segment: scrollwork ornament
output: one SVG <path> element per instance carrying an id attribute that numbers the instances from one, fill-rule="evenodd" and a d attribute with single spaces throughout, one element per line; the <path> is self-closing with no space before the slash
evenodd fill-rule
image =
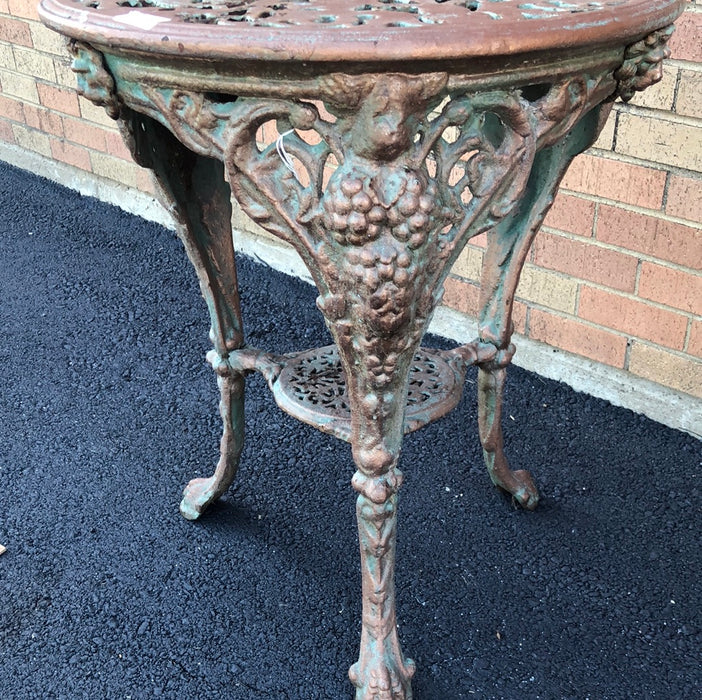
<path id="1" fill-rule="evenodd" d="M 231 190 L 244 211 L 263 228 L 295 246 L 319 289 L 318 303 L 338 348 L 342 367 L 347 374 L 352 443 L 357 467 L 369 474 L 380 474 L 395 461 L 404 429 L 403 415 L 410 367 L 433 312 L 441 300 L 443 281 L 468 238 L 493 229 L 513 212 L 528 183 L 537 152 L 555 142 L 596 105 L 617 90 L 611 69 L 558 80 L 542 94 L 517 88 L 482 91 L 452 88 L 445 73 L 414 75 L 396 73 L 332 74 L 320 77 L 316 87 L 322 105 L 292 93 L 275 97 L 214 94 L 145 83 L 114 70 L 125 106 L 158 120 L 193 152 L 224 162 Z M 82 56 L 85 87 L 92 86 L 92 98 L 108 104 L 114 85 L 99 56 L 89 52 Z M 277 143 L 260 144 L 256 135 L 269 124 L 281 135 Z M 280 157 L 280 139 L 297 168 L 292 173 Z"/>
<path id="2" fill-rule="evenodd" d="M 618 81 L 617 94 L 625 102 L 631 100 L 636 91 L 641 91 L 661 80 L 664 60 L 670 57 L 671 51 L 667 44 L 674 30 L 675 26 L 671 25 L 650 34 L 645 38 L 626 48 L 623 65 L 615 72 L 614 77 Z"/>
<path id="3" fill-rule="evenodd" d="M 105 65 L 103 55 L 87 44 L 72 39 L 67 46 L 73 58 L 71 68 L 76 75 L 78 93 L 98 106 L 104 107 L 108 115 L 115 120 L 119 117 L 120 105 L 117 97 L 114 79 Z"/>

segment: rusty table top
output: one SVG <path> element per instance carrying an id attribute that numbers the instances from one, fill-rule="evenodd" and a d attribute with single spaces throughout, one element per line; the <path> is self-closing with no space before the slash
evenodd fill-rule
<path id="1" fill-rule="evenodd" d="M 362 62 L 482 60 L 547 52 L 561 54 L 619 42 L 631 43 L 658 27 L 672 22 L 681 12 L 686 0 L 537 0 L 533 3 L 513 0 L 282 0 L 42 0 L 40 11 L 43 21 L 53 28 L 76 39 L 122 51 L 211 60 L 251 60 L 277 62 Z"/>

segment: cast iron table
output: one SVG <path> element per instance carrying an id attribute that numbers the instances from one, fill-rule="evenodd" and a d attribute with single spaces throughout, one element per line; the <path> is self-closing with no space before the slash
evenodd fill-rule
<path id="1" fill-rule="evenodd" d="M 253 370 L 263 373 L 281 409 L 352 444 L 362 569 L 363 609 L 360 658 L 348 671 L 358 699 L 410 699 L 414 663 L 402 655 L 397 636 L 393 584 L 397 496 L 402 477 L 397 465 L 403 435 L 451 411 L 460 398 L 467 366 L 478 365 L 479 433 L 490 478 L 526 508 L 535 508 L 539 495 L 527 471 L 511 471 L 504 456 L 500 424 L 506 368 L 513 354 L 511 312 L 521 267 L 569 162 L 594 142 L 617 96 L 625 99 L 659 79 L 674 19 L 683 11 L 685 0 L 537 0 L 354 0 L 41 0 L 42 21 L 69 38 L 79 92 L 116 118 L 137 162 L 153 170 L 197 274 L 210 312 L 213 350 L 208 353 L 221 393 L 221 458 L 212 477 L 192 480 L 185 491 L 180 511 L 193 520 L 228 488 L 236 472 L 244 435 L 244 377 Z M 231 195 L 254 221 L 298 250 L 319 289 L 318 303 L 336 345 L 279 357 L 244 343 L 231 230 Z M 483 232 L 488 236 L 482 273 L 478 339 L 448 352 L 420 348 L 421 339 L 441 298 L 444 279 L 467 241 Z"/>

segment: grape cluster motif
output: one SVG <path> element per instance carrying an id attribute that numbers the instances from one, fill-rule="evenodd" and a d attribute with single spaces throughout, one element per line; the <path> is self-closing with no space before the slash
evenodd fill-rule
<path id="1" fill-rule="evenodd" d="M 351 274 L 356 283 L 355 289 L 365 289 L 367 307 L 364 313 L 366 321 L 378 336 L 385 337 L 391 335 L 410 322 L 412 315 L 412 299 L 422 271 L 412 251 L 390 239 L 367 246 L 351 249 L 347 255 Z"/>
<path id="2" fill-rule="evenodd" d="M 352 267 L 355 279 L 369 289 L 378 290 L 384 283 L 392 283 L 399 289 L 407 288 L 414 279 L 417 273 L 416 266 L 412 265 L 412 254 L 405 250 L 398 250 L 392 245 L 387 245 L 350 251 L 347 258 Z"/>
<path id="3" fill-rule="evenodd" d="M 421 172 L 413 170 L 392 173 L 391 177 L 383 178 L 381 174 L 372 175 L 355 168 L 344 171 L 341 167 L 330 180 L 323 202 L 323 224 L 338 243 L 360 246 L 377 239 L 384 230 L 388 230 L 394 238 L 414 250 L 425 244 L 437 212 L 442 207 L 437 199 L 437 186 Z"/>

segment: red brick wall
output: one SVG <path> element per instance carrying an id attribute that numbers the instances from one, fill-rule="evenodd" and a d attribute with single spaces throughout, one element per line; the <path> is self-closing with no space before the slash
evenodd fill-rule
<path id="1" fill-rule="evenodd" d="M 133 162 L 117 131 L 115 124 L 102 110 L 75 94 L 75 80 L 63 39 L 40 23 L 36 12 L 37 0 L 0 0 L 0 140 L 132 187 L 151 188 L 150 176 Z"/>
<path id="2" fill-rule="evenodd" d="M 702 3 L 693 1 L 679 22 L 672 41 L 673 57 L 667 64 L 663 81 L 625 105 L 618 103 L 595 148 L 576 159 L 563 182 L 559 195 L 532 250 L 517 293 L 514 324 L 519 334 L 624 370 L 694 396 L 702 397 Z M 472 315 L 477 313 L 479 273 L 484 243 L 475 240 L 461 256 L 446 287 L 445 304 Z"/>
<path id="3" fill-rule="evenodd" d="M 702 3 L 694 0 L 678 23 L 663 81 L 626 105 L 618 104 L 596 147 L 577 159 L 570 170 L 524 270 L 515 305 L 515 323 L 518 333 L 695 396 L 702 396 Z M 151 190 L 149 175 L 133 163 L 112 122 L 100 109 L 76 95 L 63 40 L 38 22 L 35 0 L 0 0 L 0 140 L 132 187 Z M 460 257 L 446 285 L 445 305 L 475 315 L 484 241 L 475 238 Z"/>

